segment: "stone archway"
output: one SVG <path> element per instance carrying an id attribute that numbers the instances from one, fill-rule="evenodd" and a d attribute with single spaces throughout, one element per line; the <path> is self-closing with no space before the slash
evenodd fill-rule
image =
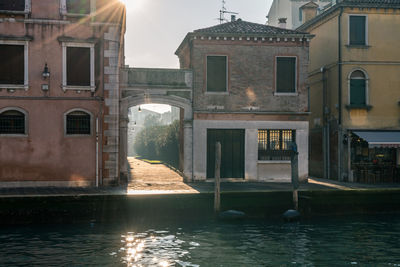
<path id="1" fill-rule="evenodd" d="M 127 132 L 129 120 L 128 113 L 129 108 L 135 106 L 145 104 L 164 104 L 180 108 L 183 110 L 183 158 L 183 172 L 185 181 L 189 181 L 192 180 L 193 156 L 193 146 L 192 148 L 193 140 L 193 114 L 191 101 L 185 98 L 174 96 L 150 94 L 142 94 L 125 97 L 120 100 L 120 124 L 119 159 L 121 176 L 128 177 L 129 169 L 127 159 L 127 149 L 128 139 Z"/>

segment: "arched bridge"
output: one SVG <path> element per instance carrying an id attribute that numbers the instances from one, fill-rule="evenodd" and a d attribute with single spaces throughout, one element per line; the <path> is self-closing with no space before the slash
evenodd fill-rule
<path id="1" fill-rule="evenodd" d="M 193 74 L 191 70 L 175 69 L 127 68 L 120 69 L 120 88 L 121 92 L 120 103 L 120 127 L 119 154 L 120 170 L 123 175 L 128 175 L 127 146 L 128 111 L 130 107 L 145 104 L 166 104 L 180 108 L 183 115 L 183 133 L 180 134 L 183 139 L 183 147 L 181 147 L 181 164 L 185 178 L 187 180 L 192 178 L 192 142 L 193 135 L 192 131 L 193 127 L 192 125 L 193 117 L 192 104 Z"/>

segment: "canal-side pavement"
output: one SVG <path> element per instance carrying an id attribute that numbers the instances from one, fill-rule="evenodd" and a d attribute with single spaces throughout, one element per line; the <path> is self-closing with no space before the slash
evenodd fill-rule
<path id="1" fill-rule="evenodd" d="M 166 179 L 158 180 L 156 176 L 149 180 L 143 179 L 133 173 L 131 182 L 125 186 L 110 188 L 0 188 L 0 225 L 42 223 L 110 222 L 122 222 L 139 221 L 143 223 L 150 223 L 157 220 L 194 220 L 214 217 L 213 207 L 214 193 L 214 182 L 183 183 L 182 178 L 174 174 L 170 176 L 170 180 Z M 300 185 L 299 198 L 299 207 L 303 217 L 321 215 L 325 216 L 400 212 L 400 186 L 396 184 L 360 184 L 339 182 L 321 179 L 311 178 L 308 183 Z M 249 217 L 278 218 L 288 209 L 293 208 L 292 195 L 292 184 L 276 181 L 278 182 L 221 182 L 221 210 L 233 209 L 245 212 Z M 143 164 L 143 174 L 150 174 L 153 167 Z M 166 167 L 158 164 L 159 172 L 165 172 Z"/>

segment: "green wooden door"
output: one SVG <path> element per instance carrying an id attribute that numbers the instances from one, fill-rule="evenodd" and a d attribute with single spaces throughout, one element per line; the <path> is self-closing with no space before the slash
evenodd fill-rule
<path id="1" fill-rule="evenodd" d="M 221 178 L 244 178 L 244 143 L 245 131 L 241 129 L 236 130 L 226 129 L 209 129 L 207 132 L 207 178 L 214 178 L 215 164 L 215 146 L 216 142 L 221 142 Z"/>

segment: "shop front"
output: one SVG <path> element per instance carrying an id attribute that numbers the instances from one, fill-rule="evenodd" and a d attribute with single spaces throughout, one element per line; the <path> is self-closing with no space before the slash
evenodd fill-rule
<path id="1" fill-rule="evenodd" d="M 400 131 L 349 131 L 350 149 L 350 164 L 351 172 L 350 176 L 354 182 L 365 183 L 400 183 Z"/>

